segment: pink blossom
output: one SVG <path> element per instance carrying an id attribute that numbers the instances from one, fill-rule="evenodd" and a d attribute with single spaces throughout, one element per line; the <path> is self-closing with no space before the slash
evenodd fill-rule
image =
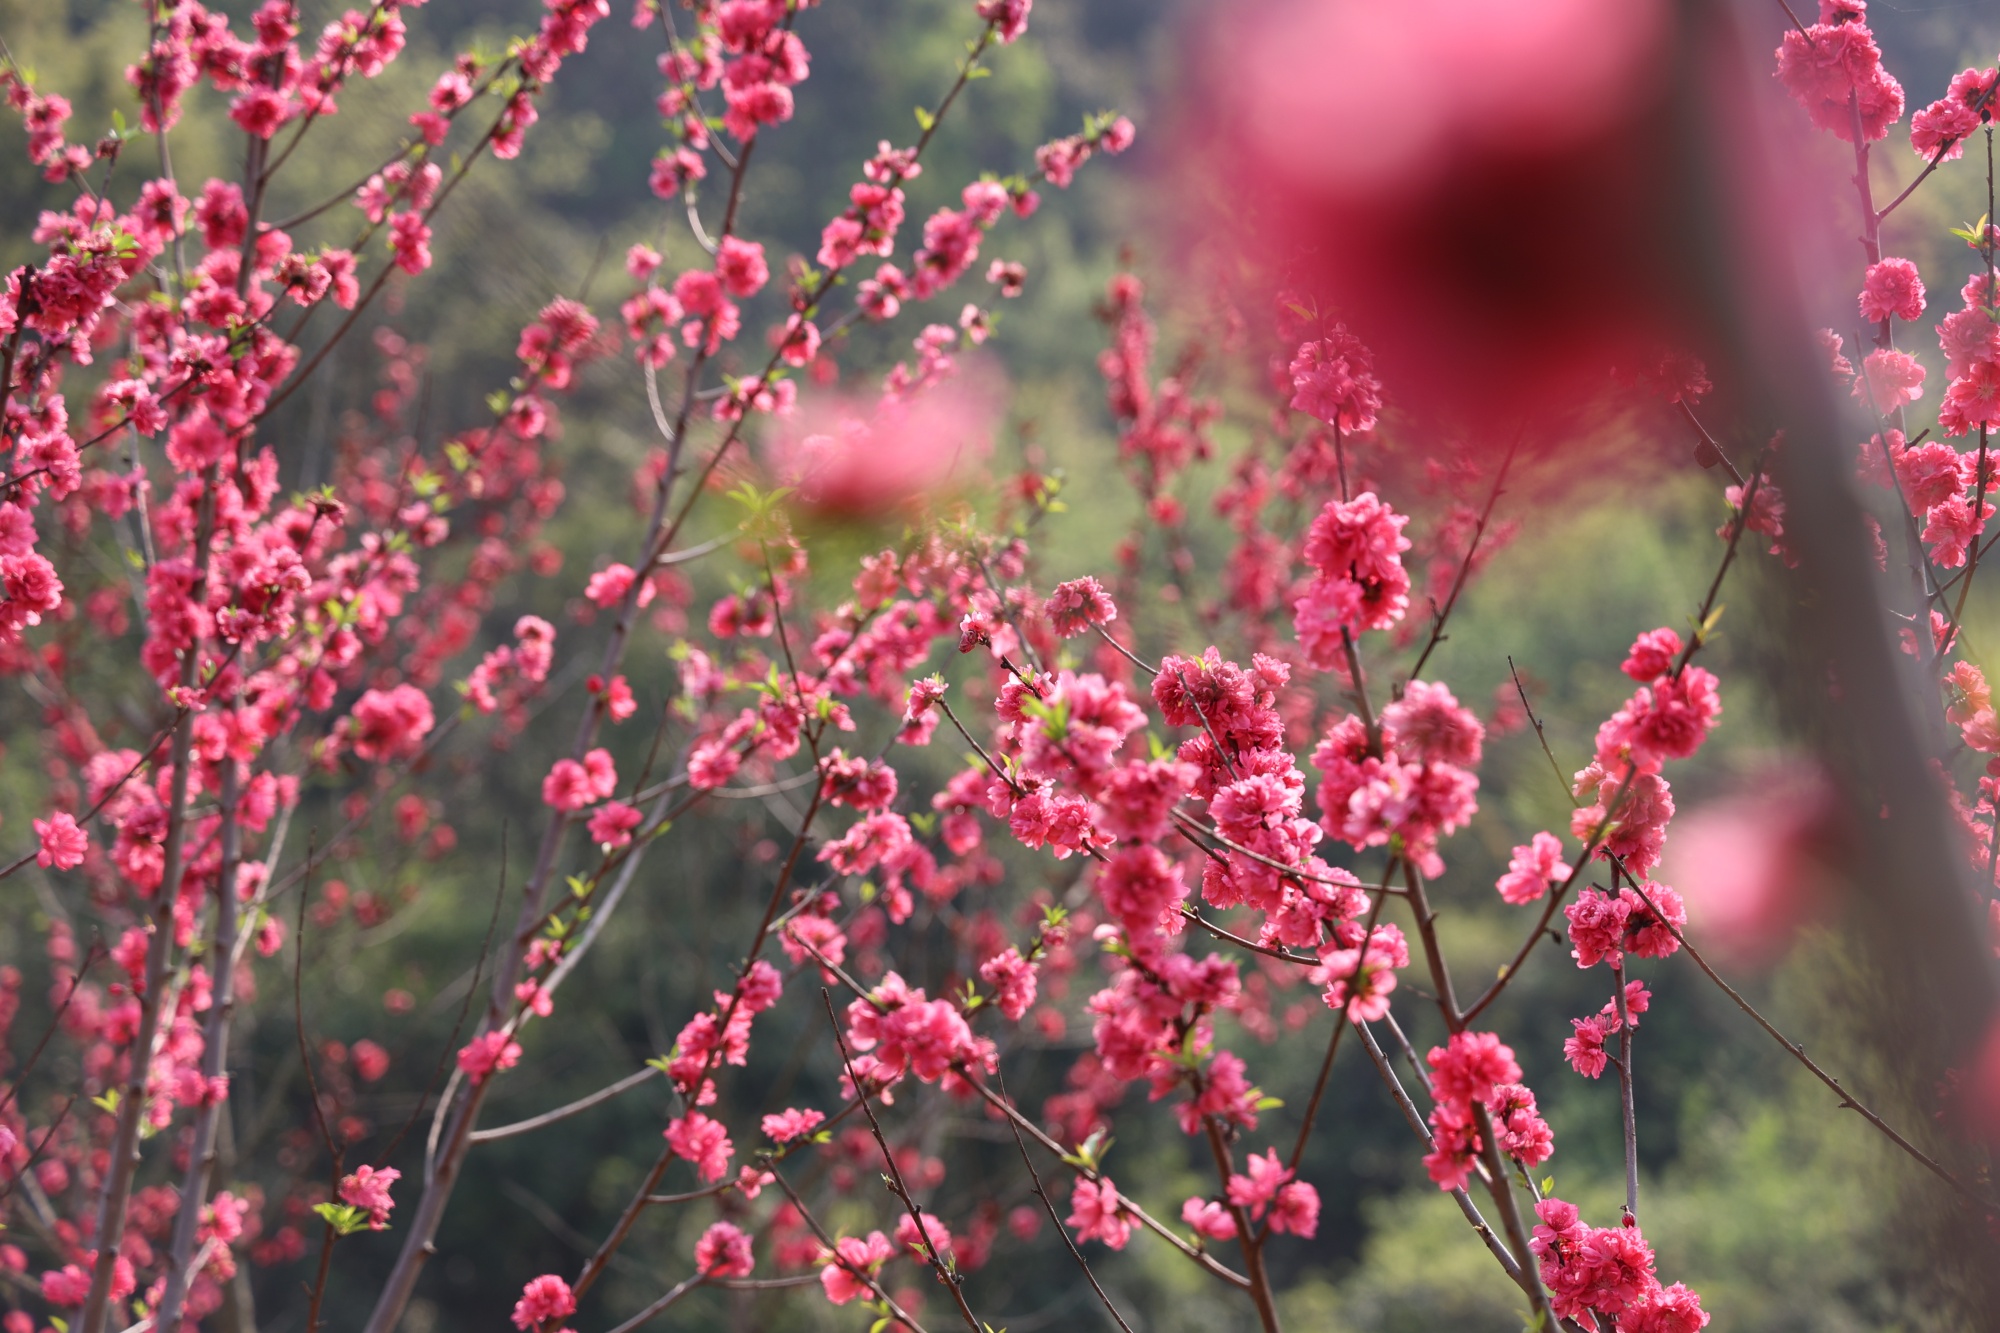
<path id="1" fill-rule="evenodd" d="M 1806 111 L 1815 125 L 1844 141 L 1854 142 L 1857 125 L 1864 143 L 1885 137 L 1888 127 L 1901 117 L 1904 106 L 1903 88 L 1882 67 L 1881 52 L 1863 17 L 1864 5 L 1830 6 L 1822 3 L 1822 21 L 1803 29 L 1787 28 L 1778 49 L 1776 75 Z"/>
<path id="2" fill-rule="evenodd" d="M 841 874 L 866 875 L 884 864 L 896 869 L 911 850 L 913 842 L 908 823 L 903 816 L 884 811 L 870 814 L 851 827 L 844 836 L 825 844 L 817 858 L 832 865 Z"/>
<path id="3" fill-rule="evenodd" d="M 1295 1173 L 1279 1161 L 1275 1149 L 1268 1149 L 1262 1155 L 1252 1154 L 1247 1160 L 1245 1173 L 1233 1173 L 1227 1181 L 1227 1198 L 1233 1206 L 1246 1210 L 1253 1219 L 1261 1218 L 1265 1210 L 1277 1196 L 1282 1186 L 1292 1179 Z"/>
<path id="4" fill-rule="evenodd" d="M 1094 1180 L 1080 1176 L 1074 1183 L 1071 1198 L 1071 1210 L 1066 1220 L 1079 1240 L 1100 1240 L 1114 1250 L 1122 1250 L 1129 1240 L 1133 1224 L 1125 1212 L 1113 1182 L 1107 1176 Z"/>
<path id="5" fill-rule="evenodd" d="M 1508 870 L 1495 884 L 1503 901 L 1515 905 L 1540 900 L 1551 882 L 1566 882 L 1571 872 L 1566 863 L 1561 843 L 1553 834 L 1543 831 L 1535 833 L 1529 844 L 1515 846 L 1510 860 Z"/>
<path id="6" fill-rule="evenodd" d="M 1290 1234 L 1309 1239 L 1315 1235 L 1320 1211 L 1320 1201 L 1316 1188 L 1306 1181 L 1294 1181 L 1282 1187 L 1275 1196 L 1270 1216 L 1270 1229 L 1275 1232 Z"/>
<path id="7" fill-rule="evenodd" d="M 387 1073 L 391 1058 L 381 1045 L 370 1039 L 364 1038 L 354 1043 L 350 1050 L 350 1055 L 356 1075 L 366 1082 L 378 1082 Z"/>
<path id="8" fill-rule="evenodd" d="M 794 416 L 780 423 L 772 444 L 776 471 L 785 482 L 798 487 L 802 501 L 826 514 L 863 518 L 889 514 L 949 488 L 989 453 L 1000 405 L 997 380 L 966 376 L 871 402 L 829 394 L 803 396 Z"/>
<path id="9" fill-rule="evenodd" d="M 959 1064 L 986 1066 L 993 1057 L 993 1044 L 975 1036 L 957 1008 L 946 999 L 928 1000 L 921 988 L 910 988 L 895 971 L 887 972 L 868 1000 L 856 999 L 847 1008 L 848 1040 L 855 1049 L 874 1053 L 876 1072 L 893 1080 L 910 1071 L 923 1083 L 943 1080 Z"/>
<path id="10" fill-rule="evenodd" d="M 413 275 L 421 273 L 431 265 L 432 259 L 429 244 L 432 233 L 420 214 L 415 212 L 400 212 L 390 218 L 390 240 L 396 266 Z"/>
<path id="11" fill-rule="evenodd" d="M 1325 669 L 1344 664 L 1344 636 L 1393 626 L 1407 610 L 1410 581 L 1399 556 L 1412 545 L 1401 533 L 1408 519 L 1381 502 L 1372 492 L 1366 492 L 1349 502 L 1329 501 L 1309 529 L 1303 553 L 1319 575 L 1295 606 L 1295 626 L 1312 665 Z"/>
<path id="12" fill-rule="evenodd" d="M 1684 648 L 1679 635 L 1670 626 L 1640 633 L 1620 668 L 1625 675 L 1642 684 L 1651 683 L 1667 673 Z"/>
<path id="13" fill-rule="evenodd" d="M 1033 0 L 978 0 L 977 11 L 979 17 L 994 25 L 995 34 L 1003 44 L 1014 42 L 1025 30 Z"/>
<path id="14" fill-rule="evenodd" d="M 1572 835 L 1583 841 L 1592 838 L 1615 805 L 1619 817 L 1605 826 L 1596 854 L 1600 859 L 1619 857 L 1631 873 L 1643 876 L 1658 864 L 1665 841 L 1665 828 L 1675 813 L 1670 784 L 1657 773 L 1638 772 L 1623 781 L 1608 775 L 1602 765 L 1594 763 L 1577 774 L 1577 796 L 1595 795 L 1595 804 L 1581 806 L 1572 814 Z"/>
<path id="15" fill-rule="evenodd" d="M 551 1322 L 559 1322 L 575 1312 L 575 1298 L 567 1282 L 552 1273 L 534 1278 L 526 1284 L 512 1314 L 512 1321 L 519 1330 L 538 1329 Z"/>
<path id="16" fill-rule="evenodd" d="M 951 1256 L 953 1242 L 949 1230 L 941 1220 L 928 1212 L 920 1213 L 921 1231 L 917 1220 L 912 1218 L 906 1211 L 897 1221 L 894 1231 L 894 1240 L 913 1256 L 929 1263 L 931 1251 L 940 1257 Z"/>
<path id="17" fill-rule="evenodd" d="M 814 1109 L 789 1108 L 783 1112 L 763 1117 L 761 1127 L 766 1136 L 779 1143 L 787 1143 L 810 1134 L 825 1120 L 824 1114 Z"/>
<path id="18" fill-rule="evenodd" d="M 1010 946 L 1007 950 L 988 959 L 979 967 L 980 976 L 996 989 L 995 999 L 1004 1015 L 1010 1020 L 1019 1021 L 1037 997 L 1037 979 L 1035 966 L 1022 957 L 1018 949 Z"/>
<path id="19" fill-rule="evenodd" d="M 1349 1018 L 1360 1023 L 1378 1021 L 1390 1011 L 1389 996 L 1397 986 L 1396 969 L 1409 964 L 1409 951 L 1400 929 L 1391 923 L 1376 928 L 1364 952 L 1361 948 L 1339 949 L 1330 945 L 1322 948 L 1321 965 L 1309 974 L 1312 981 L 1328 985 L 1323 998 L 1328 1007 L 1338 1011 L 1344 1008 Z"/>
<path id="20" fill-rule="evenodd" d="M 1464 1105 L 1487 1101 L 1497 1086 L 1520 1082 L 1521 1072 L 1511 1049 L 1491 1033 L 1464 1031 L 1452 1035 L 1445 1047 L 1432 1049 L 1426 1057 L 1432 1071 L 1431 1078 L 1433 1094 L 1441 1102 L 1448 1101 Z"/>
<path id="21" fill-rule="evenodd" d="M 78 1265 L 73 1263 L 60 1270 L 44 1272 L 41 1281 L 41 1295 L 49 1304 L 58 1308 L 82 1307 L 88 1297 L 91 1285 L 91 1275 Z"/>
<path id="22" fill-rule="evenodd" d="M 1044 609 L 1059 636 L 1069 639 L 1093 627 L 1107 624 L 1117 619 L 1117 609 L 1112 600 L 1094 577 L 1086 576 L 1057 585 Z"/>
<path id="23" fill-rule="evenodd" d="M 704 1276 L 718 1278 L 740 1278 L 749 1276 L 755 1268 L 751 1240 L 738 1226 L 728 1222 L 717 1222 L 710 1226 L 698 1240 L 695 1250 L 696 1271 Z"/>
<path id="24" fill-rule="evenodd" d="M 1686 925 L 1687 914 L 1680 895 L 1671 887 L 1663 883 L 1643 883 L 1643 894 L 1629 886 L 1620 888 L 1620 900 L 1627 910 L 1626 945 L 1638 957 L 1658 959 L 1670 956 L 1681 947 L 1676 932 Z"/>
<path id="25" fill-rule="evenodd" d="M 1493 1117 L 1501 1151 L 1532 1169 L 1544 1162 L 1553 1154 L 1553 1133 L 1539 1114 L 1534 1093 L 1519 1083 L 1497 1086 L 1489 1098 L 1487 1105 Z"/>
<path id="26" fill-rule="evenodd" d="M 1631 905 L 1619 898 L 1609 897 L 1595 888 L 1583 890 L 1563 911 L 1568 920 L 1573 956 L 1580 967 L 1589 968 L 1606 958 L 1614 968 L 1621 966 L 1623 940 Z"/>
<path id="27" fill-rule="evenodd" d="M 615 563 L 589 577 L 584 596 L 601 608 L 608 609 L 622 602 L 636 577 L 634 570 L 629 565 Z M 649 582 L 642 591 L 642 606 L 648 599 L 645 594 L 651 587 Z"/>
<path id="28" fill-rule="evenodd" d="M 1891 317 L 1913 322 L 1920 317 L 1925 305 L 1925 290 L 1915 264 L 1906 259 L 1891 257 L 1869 266 L 1859 298 L 1859 307 L 1862 318 L 1872 323 L 1888 321 Z"/>
<path id="29" fill-rule="evenodd" d="M 1096 891 L 1106 910 L 1125 932 L 1131 945 L 1149 955 L 1160 947 L 1162 934 L 1178 931 L 1174 921 L 1188 893 L 1179 865 L 1168 859 L 1155 845 L 1125 845 L 1114 851 L 1097 876 Z"/>
<path id="30" fill-rule="evenodd" d="M 1853 395 L 1879 414 L 1887 414 L 1922 397 L 1926 370 L 1911 354 L 1893 349 L 1879 349 L 1868 354 L 1864 361 L 1864 374 L 1856 378 Z"/>
<path id="31" fill-rule="evenodd" d="M 720 241 L 716 257 L 716 273 L 725 288 L 737 298 L 746 298 L 755 295 L 768 281 L 769 274 L 762 245 L 728 235 Z"/>
<path id="32" fill-rule="evenodd" d="M 873 1289 L 865 1278 L 873 1278 L 885 1262 L 895 1254 L 895 1247 L 881 1231 L 872 1231 L 866 1240 L 853 1237 L 840 1237 L 820 1272 L 821 1284 L 829 1301 L 838 1306 L 873 1295 Z"/>
<path id="33" fill-rule="evenodd" d="M 413 685 L 404 684 L 387 691 L 371 688 L 356 703 L 352 711 L 352 742 L 355 755 L 363 760 L 383 761 L 414 756 L 422 747 L 423 738 L 432 730 L 435 719 L 428 696 Z"/>
<path id="34" fill-rule="evenodd" d="M 40 844 L 36 860 L 41 867 L 68 870 L 81 864 L 89 844 L 88 835 L 68 812 L 56 811 L 46 820 L 34 819 L 32 825 Z"/>
<path id="35" fill-rule="evenodd" d="M 1429 1116 L 1433 1150 L 1424 1156 L 1423 1161 L 1430 1179 L 1442 1190 L 1447 1192 L 1463 1188 L 1472 1171 L 1475 1158 L 1483 1146 L 1471 1110 L 1460 1102 L 1440 1101 Z"/>
<path id="36" fill-rule="evenodd" d="M 1381 407 L 1380 382 L 1372 372 L 1372 360 L 1364 344 L 1338 325 L 1327 337 L 1300 345 L 1290 364 L 1289 375 L 1294 392 L 1289 406 L 1349 433 L 1372 431 Z"/>
<path id="37" fill-rule="evenodd" d="M 521 1047 L 501 1029 L 479 1035 L 458 1052 L 457 1061 L 460 1068 L 474 1084 L 481 1083 L 495 1071 L 511 1068 L 518 1062 L 522 1052 Z"/>
<path id="38" fill-rule="evenodd" d="M 339 1196 L 343 1202 L 369 1212 L 369 1229 L 379 1231 L 387 1228 L 389 1215 L 394 1205 L 389 1189 L 400 1177 L 400 1172 L 393 1168 L 378 1169 L 369 1165 L 364 1165 L 342 1179 L 339 1186 Z"/>
<path id="39" fill-rule="evenodd" d="M 909 689 L 902 723 L 906 730 L 916 727 L 944 697 L 948 686 L 941 676 L 935 674 L 912 683 Z"/>
<path id="40" fill-rule="evenodd" d="M 838 924 L 822 916 L 805 915 L 786 923 L 779 941 L 787 956 L 795 965 L 803 963 L 815 953 L 836 967 L 844 963 L 847 941 Z M 826 974 L 831 985 L 831 974 Z"/>
<path id="41" fill-rule="evenodd" d="M 542 800 L 559 811 L 574 812 L 592 803 L 592 785 L 584 766 L 576 760 L 566 758 L 556 761 L 542 783 Z"/>
<path id="42" fill-rule="evenodd" d="M 1677 1282 L 1670 1286 L 1651 1289 L 1624 1310 L 1619 1319 L 1619 1333 L 1694 1333 L 1710 1324 L 1710 1315 L 1701 1308 L 1699 1295 Z"/>
<path id="43" fill-rule="evenodd" d="M 1609 1030 L 1601 1017 L 1594 1016 L 1582 1019 L 1571 1019 L 1575 1034 L 1565 1040 L 1564 1055 L 1576 1072 L 1588 1078 L 1597 1079 L 1604 1071 L 1609 1060 L 1603 1044 Z"/>
<path id="44" fill-rule="evenodd" d="M 1193 764 L 1171 759 L 1143 761 L 1134 759 L 1111 771 L 1099 793 L 1100 811 L 1099 826 L 1113 837 L 1133 841 L 1155 841 L 1166 832 L 1172 809 L 1199 778 L 1200 770 Z"/>
<path id="45" fill-rule="evenodd" d="M 1216 1201 L 1190 1197 L 1184 1202 L 1181 1212 L 1182 1219 L 1200 1236 L 1214 1240 L 1233 1240 L 1237 1234 L 1234 1218 L 1224 1205 Z"/>
<path id="46" fill-rule="evenodd" d="M 1444 685 L 1415 679 L 1409 683 L 1402 698 L 1384 706 L 1381 717 L 1384 739 L 1409 763 L 1445 763 L 1469 768 L 1480 761 L 1485 728 L 1470 711 L 1459 705 L 1451 691 Z"/>
<path id="47" fill-rule="evenodd" d="M 1911 121 L 1911 146 L 1919 156 L 1940 161 L 1956 160 L 1963 154 L 1963 140 L 1992 116 L 1991 96 L 1996 76 L 1994 70 L 1966 69 L 1952 79 L 1946 95 L 1913 114 Z"/>
<path id="48" fill-rule="evenodd" d="M 643 820 L 643 814 L 637 808 L 623 802 L 608 802 L 593 813 L 588 825 L 589 836 L 594 843 L 614 847 L 622 847 L 630 844 L 632 832 Z"/>
<path id="49" fill-rule="evenodd" d="M 1795 769 L 1754 774 L 1743 789 L 1692 812 L 1677 823 L 1670 864 L 1673 879 L 1700 934 L 1703 949 L 1742 965 L 1767 965 L 1789 947 L 1799 929 L 1819 912 L 1831 888 L 1824 867 L 1839 845 L 1842 804 L 1817 773 Z"/>
<path id="50" fill-rule="evenodd" d="M 733 1145 L 723 1125 L 698 1111 L 694 1111 L 671 1122 L 665 1134 L 669 1146 L 676 1155 L 691 1162 L 704 1182 L 712 1183 L 721 1179 L 727 1174 Z"/>
<path id="51" fill-rule="evenodd" d="M 514 989 L 515 998 L 523 1007 L 525 1011 L 540 1017 L 549 1017 L 553 1009 L 552 995 L 541 983 L 533 979 L 527 979 L 517 984 Z"/>
<path id="52" fill-rule="evenodd" d="M 1926 517 L 1923 540 L 1934 563 L 1945 568 L 1957 568 L 1967 563 L 1973 542 L 1983 533 L 1986 522 L 1991 519 L 1996 510 L 1992 502 L 1982 503 L 1978 517 L 1974 516 L 1972 503 L 1966 495 L 1955 495 L 1930 508 Z M 1995 382 L 2000 386 L 2000 367 L 1995 367 Z"/>

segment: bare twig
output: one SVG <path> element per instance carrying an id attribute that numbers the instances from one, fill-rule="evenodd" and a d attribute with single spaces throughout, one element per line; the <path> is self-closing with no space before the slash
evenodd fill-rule
<path id="1" fill-rule="evenodd" d="M 1068 1231 L 1049 1196 L 1026 1148 L 1017 1123 L 1011 1117 L 1008 1122 L 1022 1159 L 1030 1174 L 1033 1191 L 1040 1200 L 1057 1231 L 1111 1318 L 1124 1333 L 1133 1332 L 1103 1288 Z M 1000 1084 L 1001 1096 L 1007 1096 L 1003 1079 L 996 1070 L 996 1079 Z"/>
<path id="2" fill-rule="evenodd" d="M 888 1180 L 891 1190 L 904 1205 L 917 1236 L 918 1247 L 936 1273 L 938 1280 L 950 1290 L 961 1317 L 973 1333 L 982 1333 L 982 1327 L 963 1295 L 963 1278 L 951 1262 L 941 1255 L 931 1235 L 924 1216 L 908 1189 L 895 1158 L 872 1108 L 864 1080 L 854 1070 L 851 1056 L 828 990 L 822 987 L 822 999 L 840 1051 L 844 1067 L 888 1170 Z"/>

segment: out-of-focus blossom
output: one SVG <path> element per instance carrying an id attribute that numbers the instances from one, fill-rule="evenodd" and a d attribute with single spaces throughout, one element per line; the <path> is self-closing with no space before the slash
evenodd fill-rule
<path id="1" fill-rule="evenodd" d="M 1191 234 L 1234 236 L 1251 264 L 1282 266 L 1377 353 L 1381 378 L 1401 403 L 1470 414 L 1544 409 L 1580 385 L 1601 388 L 1610 369 L 1684 333 L 1693 286 L 1676 278 L 1683 249 L 1673 229 L 1671 118 L 1666 114 L 1667 74 L 1675 65 L 1670 7 L 1651 0 L 1606 7 L 1591 0 L 1522 0 L 1481 16 L 1450 0 L 1258 0 L 1197 31 L 1184 128 L 1172 140 L 1190 177 L 1205 176 L 1227 217 L 1196 217 Z"/>
<path id="2" fill-rule="evenodd" d="M 1692 810 L 1676 819 L 1661 872 L 1684 897 L 1693 940 L 1704 953 L 1745 965 L 1769 964 L 1788 948 L 1797 931 L 1818 913 L 1826 892 L 1835 798 L 1821 779 L 1811 775 L 1776 775 L 1742 793 Z"/>
<path id="3" fill-rule="evenodd" d="M 870 519 L 883 517 L 962 483 L 989 453 L 1002 399 L 997 381 L 974 375 L 961 374 L 903 399 L 868 402 L 832 395 L 805 398 L 791 418 L 780 423 L 770 451 L 777 481 L 797 489 L 799 500 L 809 509 L 833 518 Z"/>

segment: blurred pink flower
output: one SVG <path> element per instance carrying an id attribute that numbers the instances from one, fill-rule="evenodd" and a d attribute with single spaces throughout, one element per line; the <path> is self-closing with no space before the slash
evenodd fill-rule
<path id="1" fill-rule="evenodd" d="M 1186 236 L 1199 246 L 1225 236 L 1240 260 L 1302 288 L 1377 353 L 1380 378 L 1397 403 L 1476 414 L 1541 409 L 1579 388 L 1603 389 L 1611 365 L 1681 336 L 1689 322 L 1685 237 L 1674 232 L 1673 133 L 1668 84 L 1680 35 L 1664 0 L 1606 6 L 1593 0 L 1522 0 L 1484 12 L 1451 0 L 1251 0 L 1192 26 L 1182 126 L 1161 139 L 1177 145 L 1172 186 Z"/>
<path id="2" fill-rule="evenodd" d="M 781 422 L 767 445 L 774 481 L 795 488 L 800 503 L 831 518 L 877 519 L 962 485 L 991 450 L 993 432 L 1003 409 L 1004 395 L 998 376 L 969 369 L 906 397 L 868 402 L 833 394 L 803 396 L 795 413 Z"/>
<path id="3" fill-rule="evenodd" d="M 1690 937 L 1704 954 L 1743 966 L 1772 963 L 1788 949 L 1798 931 L 1817 916 L 1831 887 L 1824 866 L 1831 857 L 1837 807 L 1833 793 L 1820 776 L 1789 771 L 1746 786 L 1741 794 L 1705 804 L 1676 819 L 1662 866 L 1662 876 L 1678 886 L 1688 912 Z"/>

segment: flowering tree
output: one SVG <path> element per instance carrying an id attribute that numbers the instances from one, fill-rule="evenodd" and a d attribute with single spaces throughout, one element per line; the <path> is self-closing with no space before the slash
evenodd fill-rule
<path id="1" fill-rule="evenodd" d="M 1302 286 L 1254 308 L 1245 360 L 1263 365 L 1266 427 L 1213 493 L 1233 543 L 1200 617 L 1212 643 L 1173 642 L 1147 609 L 1200 586 L 1186 499 L 1213 458 L 1226 394 L 1191 357 L 1163 371 L 1140 279 L 1110 283 L 1101 369 L 1140 516 L 1110 569 L 1050 578 L 1035 543 L 1066 509 L 1060 474 L 1029 466 L 981 503 L 968 494 L 998 403 L 970 355 L 1027 271 L 980 250 L 1135 131 L 1113 112 L 957 188 L 957 200 L 906 229 L 906 191 L 993 52 L 1023 35 L 1029 0 L 978 0 L 961 14 L 965 47 L 906 145 L 883 140 L 810 253 L 781 264 L 740 223 L 758 147 L 794 119 L 816 15 L 802 0 L 637 5 L 632 26 L 658 57 L 663 138 L 648 183 L 690 236 L 629 251 L 615 317 L 561 296 L 520 333 L 513 378 L 439 448 L 388 426 L 417 394 L 416 350 L 385 331 L 381 427 L 354 426 L 316 491 L 268 424 L 375 307 L 422 296 L 436 216 L 468 173 L 511 158 L 609 10 L 606 0 L 551 0 L 536 30 L 442 69 L 401 144 L 363 182 L 276 218 L 271 190 L 403 51 L 403 4 L 378 0 L 303 38 L 297 4 L 267 0 L 245 27 L 190 0 L 150 6 L 147 46 L 126 72 L 138 128 L 71 143 L 69 104 L 10 57 L 0 73 L 55 192 L 0 306 L 0 664 L 16 707 L 40 710 L 40 773 L 0 876 L 42 886 L 45 1024 L 15 1025 L 27 976 L 0 972 L 8 1081 L 0 1111 L 7 1333 L 198 1326 L 218 1313 L 239 1263 L 301 1264 L 311 1333 L 348 1236 L 388 1230 L 399 1247 L 367 1328 L 398 1327 L 480 1143 L 560 1128 L 609 1099 L 662 1080 L 674 1104 L 615 1223 L 574 1270 L 503 1275 L 522 1333 L 609 1321 L 588 1299 L 645 1216 L 702 1209 L 700 1240 L 623 1333 L 706 1287 L 865 1307 L 876 1327 L 1003 1326 L 974 1276 L 998 1250 L 1050 1223 L 1117 1327 L 1128 1322 L 1090 1267 L 1096 1249 L 1158 1244 L 1280 1327 L 1276 1256 L 1316 1233 L 1323 1200 L 1302 1168 L 1342 1046 L 1354 1044 L 1409 1127 L 1412 1151 L 1542 1327 L 1680 1333 L 1708 1324 L 1699 1296 L 1658 1264 L 1642 1228 L 1633 1048 L 1653 997 L 1642 971 L 1682 954 L 1984 1225 L 1997 1215 L 1976 1148 L 1926 1148 L 1782 1035 L 1710 966 L 1659 866 L 1675 811 L 1672 778 L 1722 719 L 1721 682 L 1701 662 L 1737 561 L 1794 554 L 1770 446 L 1703 418 L 1710 372 L 1677 350 L 1641 369 L 1732 484 L 1691 629 L 1642 633 L 1619 665 L 1631 688 L 1564 787 L 1568 827 L 1527 831 L 1491 892 L 1522 921 L 1519 949 L 1483 988 L 1452 968 L 1436 920 L 1489 737 L 1542 725 L 1518 679 L 1482 717 L 1427 670 L 1478 570 L 1517 530 L 1507 483 L 1547 454 L 1523 424 L 1504 448 L 1435 448 L 1398 428 L 1396 380 L 1334 299 Z M 1927 372 L 1894 338 L 1927 302 L 1916 265 L 1883 252 L 1885 223 L 1928 175 L 1986 136 L 1995 72 L 1970 69 L 1911 121 L 1918 178 L 1878 209 L 1867 159 L 1904 111 L 1857 2 L 1783 34 L 1777 74 L 1818 127 L 1855 147 L 1866 256 L 1852 274 L 1867 332 L 1858 370 L 1829 331 L 1827 368 L 1878 421 L 1858 456 L 1911 567 L 1924 614 L 1906 637 L 1969 752 L 2000 756 L 1991 690 L 1958 643 L 1988 517 L 2000 344 L 1991 222 L 1967 231 L 1977 266 L 1939 334 L 1948 369 L 1937 440 L 1909 432 Z M 493 1090 L 524 1075 L 539 1027 L 583 1017 L 561 992 L 634 894 L 674 894 L 674 873 L 641 877 L 738 798 L 772 802 L 772 855 L 743 864 L 756 924 L 660 1056 L 595 1094 L 513 1124 L 487 1123 Z M 323 878 L 380 825 L 501 883 L 449 1046 L 403 1064 L 414 1108 L 393 1136 L 376 1136 L 354 1108 L 393 1063 L 380 1042 L 314 1043 L 300 973 L 308 932 L 397 910 Z M 1602 984 L 1562 1052 L 1581 1078 L 1617 1075 L 1625 1172 L 1622 1212 L 1588 1221 L 1541 1174 L 1558 1146 L 1493 1009 L 1526 967 L 1575 964 Z M 559 403 L 591 361 L 642 387 L 658 442 L 633 479 L 644 531 L 624 559 L 572 578 L 541 539 L 565 499 L 551 452 Z M 527 847 L 460 845 L 440 816 L 439 763 L 454 735 L 516 736 L 569 668 L 588 682 Z M 237 1015 L 289 989 L 307 1095 L 272 1161 L 226 1160 Z M 1004 1217 L 966 1196 L 920 1139 L 925 1109 L 949 1103 L 986 1118 L 1016 1152 L 1027 1201 Z M 1141 1081 L 1213 1173 L 1205 1190 L 1172 1200 L 1109 1167 L 1110 1138 Z M 174 174 L 171 137 L 200 87 L 227 97 L 243 171 L 197 183 Z M 1306 1105 L 1267 1098 L 1243 1040 L 1297 1019 L 1326 1041 Z M 851 331 L 952 302 L 866 394 L 830 387 Z M 731 1073 L 790 1011 L 829 1094 L 808 1105 Z M 1991 914 L 2000 778 L 1978 775 L 1952 804 Z M 1090 1036 L 1041 1107 L 1015 1101 L 1002 1073 L 1077 1022 Z M 565 624 L 526 614 L 489 636 L 497 588 L 523 567 L 576 593 Z M 856 524 L 891 534 L 853 563 L 821 561 Z M 659 650 L 674 661 L 669 699 L 641 709 Z"/>

